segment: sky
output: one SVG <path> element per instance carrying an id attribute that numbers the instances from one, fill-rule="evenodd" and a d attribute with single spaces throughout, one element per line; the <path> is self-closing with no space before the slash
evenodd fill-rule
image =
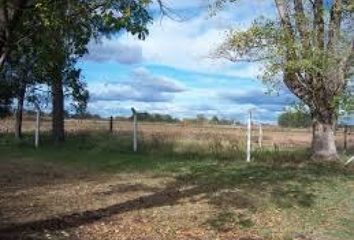
<path id="1" fill-rule="evenodd" d="M 275 8 L 270 1 L 256 0 L 252 1 L 242 0 L 236 5 L 230 5 L 219 11 L 215 16 L 211 16 L 208 6 L 209 0 L 169 0 L 166 4 L 185 20 L 177 21 L 166 17 L 162 18 L 155 16 L 155 20 L 149 27 L 149 35 L 144 42 L 127 33 L 122 33 L 109 39 L 105 38 L 98 42 L 91 42 L 89 46 L 89 53 L 79 63 L 84 79 L 87 83 L 90 93 L 89 112 L 99 114 L 103 116 L 129 116 L 131 107 L 143 112 L 167 114 L 180 118 L 187 118 L 194 117 L 198 114 L 204 114 L 207 118 L 216 115 L 220 118 L 224 118 L 241 121 L 246 119 L 248 110 L 253 109 L 256 120 L 263 122 L 276 122 L 278 115 L 288 106 L 294 103 L 295 99 L 287 90 L 281 90 L 278 94 L 266 95 L 267 89 L 257 77 L 262 73 L 262 66 L 251 63 L 233 63 L 211 57 L 212 53 L 225 37 L 228 30 L 235 29 L 246 29 L 257 16 L 275 16 Z M 151 11 L 156 11 L 153 6 Z"/>

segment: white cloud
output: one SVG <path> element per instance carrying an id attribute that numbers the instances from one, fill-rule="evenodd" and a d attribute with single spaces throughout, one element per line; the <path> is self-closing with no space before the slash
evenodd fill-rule
<path id="1" fill-rule="evenodd" d="M 130 84 L 137 88 L 143 89 L 148 89 L 161 92 L 172 93 L 182 92 L 186 89 L 179 82 L 173 79 L 163 76 L 155 76 L 150 73 L 147 69 L 141 67 L 134 70 L 132 78 L 134 79 Z"/>
<path id="2" fill-rule="evenodd" d="M 243 0 L 231 7 L 217 13 L 216 17 L 210 17 L 210 12 L 204 7 L 199 7 L 208 5 L 211 1 L 191 0 L 173 1 L 171 0 L 166 2 L 173 8 L 177 9 L 199 9 L 198 15 L 192 18 L 187 21 L 179 22 L 165 17 L 161 22 L 157 19 L 149 28 L 150 33 L 145 41 L 141 41 L 128 34 L 121 35 L 118 39 L 106 40 L 104 42 L 108 49 L 102 53 L 95 51 L 94 59 L 98 60 L 105 59 L 109 59 L 112 54 L 117 57 L 119 62 L 120 55 L 124 56 L 127 55 L 128 63 L 130 59 L 135 59 L 132 55 L 138 55 L 141 48 L 142 52 L 142 57 L 146 63 L 160 65 L 165 65 L 173 68 L 203 72 L 216 73 L 221 71 L 225 74 L 236 77 L 254 77 L 259 73 L 255 69 L 250 67 L 247 71 L 235 71 L 234 67 L 236 64 L 232 63 L 217 61 L 210 58 L 211 54 L 215 49 L 223 40 L 225 36 L 225 32 L 232 28 L 236 28 L 243 29 L 250 25 L 251 21 L 258 16 L 269 12 L 271 8 L 269 1 L 249 1 Z M 117 45 L 117 53 L 114 53 L 114 46 Z M 100 54 L 104 55 L 100 59 Z M 125 49 L 124 46 L 130 46 Z"/>
<path id="3" fill-rule="evenodd" d="M 111 101 L 124 101 L 147 102 L 168 102 L 173 100 L 174 94 L 185 91 L 185 88 L 176 80 L 166 77 L 153 75 L 145 69 L 139 68 L 134 71 L 129 79 L 117 82 L 111 81 L 104 83 L 89 84 L 89 88 L 91 95 L 91 102 L 104 101 L 108 102 Z"/>
<path id="4" fill-rule="evenodd" d="M 274 95 L 266 94 L 266 91 L 259 89 L 251 88 L 253 89 L 246 89 L 230 91 L 225 91 L 219 92 L 220 99 L 221 98 L 237 104 L 251 104 L 258 108 L 266 107 L 269 110 L 280 110 L 286 105 L 292 104 L 296 100 L 295 96 L 290 93 L 289 91 L 285 90 L 281 90 L 278 94 Z"/>
<path id="5" fill-rule="evenodd" d="M 105 50 L 100 52 L 102 46 L 97 46 L 97 51 L 93 51 L 89 57 L 98 61 L 116 61 L 122 63 L 138 62 L 149 65 L 167 66 L 172 68 L 201 73 L 210 73 L 210 76 L 202 76 L 204 83 L 199 80 L 194 79 L 195 86 L 187 88 L 177 80 L 162 76 L 164 74 L 153 75 L 144 68 L 135 69 L 130 79 L 113 83 L 89 85 L 95 101 L 89 104 L 90 110 L 105 114 L 130 114 L 130 107 L 134 107 L 141 111 L 169 114 L 179 117 L 191 117 L 201 113 L 207 116 L 217 115 L 221 117 L 229 118 L 243 121 L 247 115 L 247 111 L 251 108 L 256 108 L 258 115 L 265 119 L 274 119 L 283 105 L 284 98 L 275 99 L 265 96 L 261 90 L 253 91 L 245 89 L 244 83 L 238 88 L 245 93 L 241 93 L 236 90 L 233 94 L 229 92 L 231 84 L 225 79 L 224 83 L 229 87 L 223 87 L 221 81 L 216 86 L 217 75 L 230 76 L 236 79 L 255 78 L 261 73 L 261 66 L 254 64 L 236 64 L 210 59 L 210 54 L 224 38 L 225 32 L 232 28 L 246 29 L 253 19 L 258 16 L 264 14 L 271 16 L 273 10 L 270 1 L 256 0 L 241 0 L 234 6 L 229 6 L 214 17 L 210 17 L 206 7 L 208 0 L 169 0 L 168 2 L 171 8 L 179 10 L 190 9 L 195 16 L 188 21 L 180 22 L 165 18 L 159 23 L 158 18 L 150 28 L 150 34 L 145 41 L 140 41 L 128 34 L 123 34 L 118 38 L 104 41 Z M 128 62 L 123 59 L 134 59 Z"/>
<path id="6" fill-rule="evenodd" d="M 89 53 L 83 59 L 86 60 L 95 62 L 100 63 L 104 62 L 113 61 L 123 64 L 134 64 L 139 63 L 143 60 L 142 47 L 136 44 L 126 43 L 122 43 L 118 41 L 114 41 L 106 39 L 101 40 L 103 41 L 97 43 L 92 41 L 89 45 Z"/>

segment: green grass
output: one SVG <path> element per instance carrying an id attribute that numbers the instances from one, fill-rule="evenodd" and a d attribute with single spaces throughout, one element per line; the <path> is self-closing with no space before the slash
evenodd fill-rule
<path id="1" fill-rule="evenodd" d="M 66 142 L 61 144 L 54 144 L 48 134 L 43 135 L 41 139 L 41 145 L 38 150 L 33 147 L 33 136 L 29 135 L 25 135 L 21 141 L 15 141 L 12 135 L 5 135 L 0 137 L 0 150 L 4 158 L 19 157 L 24 157 L 37 160 L 52 161 L 59 161 L 63 163 L 95 168 L 98 170 L 111 171 L 134 171 L 139 170 L 176 172 L 176 170 L 184 170 L 188 168 L 198 167 L 199 165 L 208 167 L 209 164 L 217 163 L 221 165 L 224 164 L 237 162 L 239 166 L 244 164 L 245 154 L 242 147 L 235 145 L 225 149 L 220 146 L 220 139 L 211 139 L 210 143 L 206 146 L 198 144 L 194 142 L 189 142 L 180 146 L 180 143 L 158 138 L 153 138 L 148 140 L 144 139 L 139 142 L 139 150 L 136 154 L 132 152 L 132 138 L 128 135 L 112 135 L 100 132 L 86 132 L 88 133 L 73 134 L 67 137 Z M 308 152 L 301 150 L 283 151 L 256 151 L 252 154 L 255 161 L 270 164 L 282 162 L 290 162 L 295 163 L 300 162 L 309 157 Z"/>
<path id="2" fill-rule="evenodd" d="M 273 239 L 276 229 L 282 229 L 280 235 L 285 239 L 291 237 L 293 233 L 302 233 L 329 236 L 333 239 L 350 239 L 354 234 L 354 172 L 340 163 L 321 163 L 309 161 L 309 152 L 304 150 L 282 151 L 258 151 L 253 154 L 253 162 L 248 164 L 244 160 L 244 153 L 238 148 L 232 148 L 227 151 L 217 150 L 218 143 L 212 144 L 210 148 L 200 148 L 197 144 L 181 150 L 175 143 L 155 140 L 141 142 L 139 153 L 132 153 L 131 148 L 131 137 L 122 135 L 111 135 L 100 133 L 84 133 L 86 134 L 70 135 L 64 144 L 56 145 L 51 143 L 49 136 L 44 136 L 41 148 L 33 149 L 31 137 L 27 136 L 20 142 L 14 142 L 11 136 L 4 136 L 0 138 L 0 149 L 1 159 L 27 159 L 33 161 L 50 161 L 73 167 L 81 167 L 90 169 L 94 171 L 110 173 L 133 172 L 150 172 L 157 175 L 166 175 L 175 177 L 174 187 L 187 186 L 193 186 L 192 191 L 187 193 L 193 195 L 203 194 L 210 205 L 217 210 L 217 214 L 206 219 L 205 224 L 219 231 L 236 227 L 242 229 L 251 229 L 255 231 L 266 239 Z"/>
<path id="3" fill-rule="evenodd" d="M 157 154 L 158 151 L 151 150 L 147 151 L 147 146 L 140 146 L 139 153 L 133 153 L 131 149 L 131 139 L 126 136 L 117 136 L 99 133 L 85 133 L 77 135 L 72 135 L 68 137 L 65 143 L 56 145 L 52 143 L 49 136 L 43 136 L 40 148 L 36 149 L 33 146 L 31 136 L 25 136 L 21 142 L 14 141 L 12 136 L 1 137 L 0 150 L 4 158 L 22 158 L 33 159 L 37 161 L 47 161 L 60 162 L 65 164 L 89 168 L 100 171 L 114 172 L 145 171 L 173 171 L 177 168 L 184 168 L 189 161 L 180 156 L 172 156 L 168 160 L 164 157 L 167 152 Z"/>

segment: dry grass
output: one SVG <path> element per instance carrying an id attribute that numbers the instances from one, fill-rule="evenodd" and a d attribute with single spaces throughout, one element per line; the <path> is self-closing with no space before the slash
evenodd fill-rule
<path id="1" fill-rule="evenodd" d="M 196 140 L 201 141 L 212 138 L 220 138 L 227 142 L 244 142 L 246 138 L 246 128 L 241 126 L 202 125 L 179 123 L 174 124 L 160 123 L 153 123 L 141 122 L 139 125 L 139 131 L 141 139 L 160 138 L 168 140 L 174 140 L 178 139 L 182 141 Z M 271 126 L 265 126 L 263 130 L 263 146 L 269 148 L 276 148 L 287 149 L 303 147 L 304 149 L 310 145 L 312 136 L 310 129 L 287 129 Z M 68 133 L 77 133 L 91 131 L 108 131 L 110 123 L 106 120 L 74 120 L 70 119 L 65 121 L 65 128 Z M 114 121 L 114 132 L 117 134 L 130 134 L 132 131 L 132 123 L 124 121 Z M 7 133 L 13 131 L 13 119 L 0 120 L 0 132 Z M 23 124 L 23 128 L 24 132 L 34 132 L 34 121 L 26 119 Z M 343 129 L 339 129 L 337 133 L 337 144 L 341 149 L 344 141 L 343 134 Z M 42 131 L 46 132 L 50 131 L 51 127 L 50 119 L 45 119 L 42 123 Z M 258 131 L 257 126 L 254 126 L 253 133 L 253 141 L 255 149 L 258 145 Z M 348 147 L 354 147 L 354 134 L 348 134 Z"/>

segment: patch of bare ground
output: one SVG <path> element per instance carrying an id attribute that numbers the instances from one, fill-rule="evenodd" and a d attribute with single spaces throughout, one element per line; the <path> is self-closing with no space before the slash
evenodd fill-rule
<path id="1" fill-rule="evenodd" d="M 174 179 L 166 177 L 158 177 L 147 174 L 113 174 L 109 175 L 93 173 L 86 169 L 78 169 L 66 168 L 58 164 L 32 161 L 25 159 L 6 161 L 0 161 L 0 239 L 83 239 L 87 240 L 102 239 L 206 239 L 257 239 L 243 230 L 242 234 L 235 228 L 218 231 L 205 222 L 209 215 L 217 214 L 215 209 L 210 206 L 203 190 L 196 186 L 175 185 Z"/>
<path id="2" fill-rule="evenodd" d="M 79 165 L 72 165 L 57 161 L 33 160 L 29 158 L 0 159 L 0 240 L 23 239 L 40 240 L 49 239 L 96 240 L 153 239 L 180 240 L 195 239 L 206 240 L 210 239 L 231 240 L 268 240 L 293 239 L 297 236 L 304 236 L 312 240 L 319 234 L 329 237 L 328 229 L 332 229 L 339 237 L 330 239 L 345 239 L 354 222 L 352 216 L 354 197 L 353 175 L 340 167 L 299 164 L 262 164 L 258 163 L 246 165 L 239 162 L 231 164 L 223 163 L 202 163 L 195 161 L 193 167 L 182 172 L 170 173 L 136 170 L 130 173 L 123 171 L 111 171 L 105 172 Z M 144 155 L 135 155 L 128 160 L 139 162 Z M 154 161 L 148 157 L 145 161 Z"/>

